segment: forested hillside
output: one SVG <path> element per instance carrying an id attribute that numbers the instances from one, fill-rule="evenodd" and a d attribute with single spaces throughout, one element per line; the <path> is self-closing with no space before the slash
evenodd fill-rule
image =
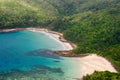
<path id="1" fill-rule="evenodd" d="M 120 80 L 120 73 L 111 73 L 107 71 L 103 72 L 99 72 L 95 71 L 95 73 L 91 75 L 87 75 L 85 78 L 84 76 L 82 80 Z"/>
<path id="2" fill-rule="evenodd" d="M 71 53 L 82 54 L 91 53 L 95 53 L 105 57 L 110 61 L 111 61 L 115 68 L 119 71 L 120 71 L 120 0 L 0 0 L 0 27 L 1 29 L 6 28 L 25 27 L 43 27 L 48 28 L 52 30 L 58 31 L 63 33 L 65 38 L 75 43 L 78 47 L 71 52 Z M 87 80 L 89 79 L 84 79 Z"/>
<path id="3" fill-rule="evenodd" d="M 100 11 L 97 12 L 96 11 L 94 15 L 93 12 L 90 12 L 86 14 L 82 14 L 83 15 L 79 23 L 73 27 L 65 31 L 64 36 L 65 34 L 65 38 L 70 40 L 74 42 L 78 45 L 78 48 L 73 51 L 75 53 L 96 53 L 105 57 L 106 57 L 115 64 L 117 69 L 120 70 L 120 9 L 112 8 L 108 9 L 104 9 Z M 83 16 L 85 15 L 85 17 Z"/>
<path id="4" fill-rule="evenodd" d="M 48 22 L 46 21 L 51 21 L 55 19 L 57 14 L 58 14 L 57 10 L 51 5 L 45 1 L 43 0 L 0 0 L 0 28 L 4 28 L 19 27 L 23 27 L 36 26 L 45 25 L 43 24 Z"/>

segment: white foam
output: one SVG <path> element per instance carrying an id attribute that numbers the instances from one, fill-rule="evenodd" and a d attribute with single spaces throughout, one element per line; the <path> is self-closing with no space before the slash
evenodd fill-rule
<path id="1" fill-rule="evenodd" d="M 61 44 L 63 48 L 62 50 L 72 50 L 73 48 L 70 43 L 66 42 L 64 42 L 60 41 L 59 36 L 60 38 L 60 35 L 52 33 L 47 32 L 42 29 L 43 30 L 36 30 L 34 29 L 30 30 L 29 28 L 29 31 L 38 32 L 42 33 L 46 35 L 57 42 Z"/>

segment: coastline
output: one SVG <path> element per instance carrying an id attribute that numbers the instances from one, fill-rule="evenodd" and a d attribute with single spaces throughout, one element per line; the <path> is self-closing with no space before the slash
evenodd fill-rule
<path id="1" fill-rule="evenodd" d="M 66 52 L 70 52 L 72 50 L 77 47 L 75 44 L 65 39 L 64 38 L 62 33 L 57 32 L 53 31 L 43 28 L 15 28 L 11 29 L 0 29 L 0 32 L 13 32 L 17 31 L 26 30 L 33 31 L 34 32 L 39 31 L 49 36 L 49 37 L 53 38 L 58 41 L 61 42 L 64 48 L 65 49 L 61 50 L 53 51 L 57 54 L 63 56 L 67 56 Z M 68 54 L 69 55 L 74 57 L 74 55 L 72 55 Z M 79 55 L 75 55 L 76 56 L 77 56 Z M 69 56 L 68 55 L 68 57 L 69 57 Z"/>
<path id="2" fill-rule="evenodd" d="M 107 71 L 115 73 L 117 73 L 117 71 L 108 60 L 103 57 L 100 56 L 96 54 L 91 54 L 89 55 L 84 57 L 76 58 L 75 58 L 77 62 L 75 63 L 78 64 L 80 61 L 81 63 L 79 64 L 81 64 L 80 68 L 78 70 L 80 73 L 80 78 L 76 80 L 81 80 L 82 77 L 88 75 L 89 74 L 90 75 L 94 73 L 94 71 Z M 75 65 L 77 66 L 79 65 Z"/>
<path id="3" fill-rule="evenodd" d="M 43 28 L 15 28 L 11 29 L 0 29 L 0 32 L 6 32 L 4 33 L 8 32 L 12 32 L 24 30 L 27 30 L 35 32 L 38 31 L 39 32 L 40 31 L 45 34 L 49 36 L 51 35 L 53 39 L 54 38 L 57 40 L 62 42 L 64 44 L 62 44 L 64 47 L 64 49 L 62 50 L 53 51 L 54 53 L 60 55 L 60 56 L 69 57 L 84 57 L 89 55 L 87 54 L 69 54 L 71 50 L 75 49 L 77 46 L 73 43 L 69 41 L 68 41 L 65 39 L 64 38 L 62 33 L 57 32 L 53 31 Z"/>
<path id="4" fill-rule="evenodd" d="M 54 53 L 59 55 L 61 56 L 74 58 L 76 61 L 76 67 L 78 63 L 79 64 L 80 64 L 79 61 L 82 62 L 82 67 L 81 67 L 77 70 L 80 72 L 80 76 L 82 77 L 88 74 L 91 74 L 95 71 L 107 71 L 105 70 L 112 72 L 117 72 L 117 70 L 112 66 L 111 62 L 110 62 L 106 59 L 103 57 L 99 56 L 95 54 L 89 54 L 91 55 L 85 54 L 80 55 L 82 54 L 78 55 L 79 54 L 69 54 L 71 50 L 77 47 L 75 44 L 69 41 L 65 40 L 62 33 L 56 32 L 43 28 L 15 28 L 13 29 L 0 29 L 0 32 L 11 32 L 25 30 L 36 31 L 34 32 L 39 31 L 41 31 L 50 35 L 54 38 L 62 42 L 63 43 L 65 48 L 62 50 L 58 51 L 54 51 Z"/>

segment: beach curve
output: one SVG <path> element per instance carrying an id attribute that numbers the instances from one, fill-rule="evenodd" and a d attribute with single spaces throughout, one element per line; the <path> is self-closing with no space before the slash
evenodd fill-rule
<path id="1" fill-rule="evenodd" d="M 103 57 L 99 56 L 95 54 L 86 55 L 81 57 L 81 54 L 80 56 L 78 55 L 69 54 L 69 51 L 77 47 L 76 45 L 64 39 L 63 34 L 57 32 L 51 31 L 47 29 L 41 28 L 18 28 L 16 29 L 12 29 L 0 30 L 0 32 L 8 32 L 12 31 L 27 30 L 36 31 L 40 31 L 54 39 L 60 42 L 61 42 L 64 47 L 65 48 L 61 51 L 57 51 L 59 52 L 56 51 L 57 54 L 59 54 L 63 56 L 65 55 L 65 56 L 69 57 L 74 58 L 74 59 L 76 62 L 76 66 L 81 64 L 81 67 L 75 67 L 77 68 L 79 73 L 77 74 L 81 77 L 78 78 L 81 78 L 86 75 L 89 74 L 91 74 L 95 71 L 104 71 L 117 72 L 117 71 L 108 60 Z"/>

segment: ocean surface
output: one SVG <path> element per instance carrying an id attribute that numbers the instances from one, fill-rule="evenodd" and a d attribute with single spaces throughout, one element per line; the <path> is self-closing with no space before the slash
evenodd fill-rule
<path id="1" fill-rule="evenodd" d="M 63 45 L 59 42 L 45 34 L 41 32 L 36 32 L 25 30 L 23 31 L 12 32 L 4 33 L 0 33 L 0 80 L 75 80 L 75 78 L 79 78 L 80 74 L 78 69 L 76 68 L 79 67 L 79 69 L 81 65 L 78 66 L 77 61 L 76 59 L 59 56 L 53 53 L 54 50 L 61 50 L 63 49 Z"/>

